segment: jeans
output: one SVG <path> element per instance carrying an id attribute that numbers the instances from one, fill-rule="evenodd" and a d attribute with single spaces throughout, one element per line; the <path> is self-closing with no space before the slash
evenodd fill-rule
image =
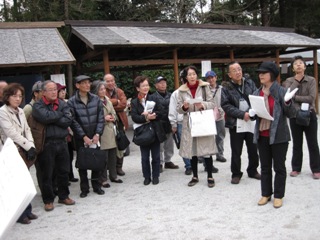
<path id="1" fill-rule="evenodd" d="M 292 165 L 292 170 L 300 172 L 302 167 L 303 151 L 302 149 L 303 145 L 303 133 L 305 133 L 306 138 L 309 152 L 310 166 L 311 171 L 314 173 L 320 172 L 320 162 L 319 147 L 317 138 L 317 134 L 318 126 L 316 113 L 313 110 L 311 113 L 309 126 L 303 126 L 296 124 L 296 119 L 291 117 L 290 121 L 290 125 L 292 136 L 293 142 Z"/>
<path id="2" fill-rule="evenodd" d="M 283 198 L 285 194 L 286 176 L 287 176 L 285 163 L 288 146 L 288 142 L 269 145 L 269 137 L 264 137 L 260 136 L 258 142 L 258 146 L 260 158 L 261 166 L 261 188 L 262 196 L 267 197 L 271 196 L 273 192 L 272 181 L 273 180 L 272 173 L 272 165 L 275 171 L 274 186 L 274 198 Z"/>
<path id="3" fill-rule="evenodd" d="M 158 178 L 160 175 L 160 144 L 158 140 L 156 139 L 153 143 L 147 146 L 140 146 L 141 158 L 143 176 L 144 178 L 149 179 L 154 178 Z M 151 174 L 150 159 L 150 151 L 152 159 L 151 164 L 152 168 L 152 172 Z"/>
<path id="4" fill-rule="evenodd" d="M 191 164 L 190 159 L 186 158 L 183 158 L 184 164 L 185 162 L 185 167 L 186 169 L 190 169 L 191 168 Z M 182 129 L 182 124 L 179 124 L 178 122 L 177 127 L 177 131 L 179 139 L 181 139 Z"/>

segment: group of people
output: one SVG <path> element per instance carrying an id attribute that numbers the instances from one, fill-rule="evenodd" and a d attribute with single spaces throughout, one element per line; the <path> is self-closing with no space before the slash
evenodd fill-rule
<path id="1" fill-rule="evenodd" d="M 160 173 L 165 169 L 179 169 L 172 161 L 174 143 L 173 138 L 180 143 L 179 154 L 185 163 L 185 175 L 193 175 L 188 184 L 190 188 L 199 182 L 198 163 L 202 158 L 207 174 L 207 182 L 209 189 L 216 185 L 212 174 L 219 170 L 213 166 L 213 155 L 216 155 L 216 161 L 225 162 L 224 149 L 225 128 L 229 128 L 231 153 L 231 184 L 239 184 L 243 174 L 241 170 L 241 157 L 244 140 L 248 151 L 248 162 L 247 173 L 250 178 L 261 180 L 261 198 L 257 205 L 266 205 L 274 194 L 274 208 L 282 207 L 282 200 L 285 194 L 286 174 L 285 161 L 291 134 L 286 119 L 290 118 L 290 126 L 293 143 L 292 171 L 289 176 L 296 177 L 301 173 L 303 155 L 302 148 L 303 132 L 306 136 L 310 158 L 310 166 L 314 179 L 320 179 L 320 158 L 317 137 L 317 118 L 315 110 L 316 88 L 314 78 L 305 74 L 306 64 L 301 56 L 295 56 L 290 64 L 295 76 L 288 78 L 281 86 L 278 82 L 279 70 L 273 62 L 263 62 L 257 69 L 261 87 L 257 88 L 252 79 L 243 77 L 242 68 L 238 62 L 228 63 L 228 75 L 230 80 L 222 82 L 222 86 L 217 84 L 217 74 L 213 71 L 208 71 L 205 75 L 206 81 L 199 80 L 197 68 L 189 65 L 180 72 L 181 86 L 172 93 L 167 91 L 167 78 L 160 76 L 155 79 L 156 93 L 149 93 L 151 83 L 147 76 L 138 76 L 133 80 L 138 96 L 131 101 L 131 115 L 133 122 L 139 126 L 149 123 L 155 133 L 155 139 L 146 145 L 140 146 L 142 171 L 145 185 L 160 183 Z M 81 75 L 75 78 L 76 93 L 66 101 L 66 87 L 49 80 L 42 82 L 36 82 L 32 88 L 32 101 L 21 110 L 20 106 L 25 95 L 24 88 L 18 83 L 7 83 L 0 80 L 0 123 L 1 145 L 8 138 L 12 139 L 28 168 L 35 163 L 38 184 L 41 192 L 45 211 L 52 211 L 54 207 L 54 200 L 57 195 L 60 204 L 74 205 L 75 201 L 69 197 L 69 183 L 79 181 L 74 176 L 72 168 L 73 151 L 78 151 L 81 147 L 99 145 L 101 150 L 107 153 L 105 169 L 91 172 L 91 184 L 94 192 L 99 195 L 105 194 L 103 188 L 110 188 L 109 180 L 115 183 L 123 182 L 118 176 L 126 175 L 122 168 L 124 153 L 117 148 L 115 126 L 125 130 L 129 127 L 127 116 L 124 110 L 127 106 L 127 99 L 123 91 L 117 87 L 113 75 L 107 73 L 102 80 L 93 81 L 89 76 Z M 191 137 L 190 113 L 211 109 L 214 115 L 217 134 L 199 137 Z M 45 126 L 43 151 L 37 151 L 28 121 L 30 117 Z M 263 118 L 250 106 L 249 94 L 262 97 L 266 108 L 273 120 Z M 81 198 L 87 197 L 90 188 L 87 169 L 79 169 Z M 36 218 L 30 203 L 17 221 L 26 225 Z M 238 125 L 240 120 L 245 122 L 256 121 L 254 131 L 238 132 Z M 297 119 L 297 114 L 307 103 L 308 124 L 303 126 Z M 202 99 L 192 103 L 191 99 Z M 260 159 L 261 175 L 258 171 Z M 151 102 L 152 109 L 147 109 Z M 273 184 L 273 169 L 275 176 Z"/>

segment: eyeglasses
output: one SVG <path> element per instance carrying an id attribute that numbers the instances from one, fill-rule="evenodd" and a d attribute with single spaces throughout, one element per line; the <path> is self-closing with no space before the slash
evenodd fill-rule
<path id="1" fill-rule="evenodd" d="M 235 69 L 231 71 L 229 72 L 233 74 L 240 72 L 242 72 L 242 68 L 237 68 L 239 69 Z"/>
<path id="2" fill-rule="evenodd" d="M 23 95 L 12 95 L 10 96 L 16 99 L 20 99 L 18 98 L 22 99 L 23 97 Z"/>
<path id="3" fill-rule="evenodd" d="M 44 91 L 51 92 L 55 92 L 59 90 L 55 89 L 47 89 Z"/>

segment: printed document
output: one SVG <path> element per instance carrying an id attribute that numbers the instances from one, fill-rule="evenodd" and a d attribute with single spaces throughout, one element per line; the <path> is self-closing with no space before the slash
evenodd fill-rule
<path id="1" fill-rule="evenodd" d="M 249 95 L 250 105 L 251 103 L 251 108 L 255 111 L 258 116 L 258 117 L 273 121 L 274 119 L 269 113 L 266 108 L 264 100 L 264 97 L 260 96 Z"/>

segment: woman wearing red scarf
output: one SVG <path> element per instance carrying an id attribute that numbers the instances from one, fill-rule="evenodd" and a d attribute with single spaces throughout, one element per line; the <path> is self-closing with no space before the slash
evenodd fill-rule
<path id="1" fill-rule="evenodd" d="M 189 124 L 189 112 L 193 112 L 208 109 L 214 109 L 213 97 L 209 88 L 209 83 L 203 82 L 202 80 L 198 80 L 197 69 L 193 66 L 188 66 L 183 71 L 183 76 L 186 81 L 179 89 L 177 111 L 183 115 L 183 121 L 181 141 L 179 153 L 181 157 L 187 158 L 191 159 L 191 163 L 193 174 L 192 180 L 188 183 L 188 186 L 193 186 L 199 182 L 198 175 L 198 157 L 204 157 L 207 170 L 207 177 L 208 187 L 210 188 L 214 187 L 215 183 L 212 174 L 212 168 L 213 164 L 211 155 L 216 154 L 215 140 L 214 136 L 196 137 L 191 137 L 191 130 Z M 196 98 L 204 98 L 201 103 L 189 104 L 187 100 Z"/>

